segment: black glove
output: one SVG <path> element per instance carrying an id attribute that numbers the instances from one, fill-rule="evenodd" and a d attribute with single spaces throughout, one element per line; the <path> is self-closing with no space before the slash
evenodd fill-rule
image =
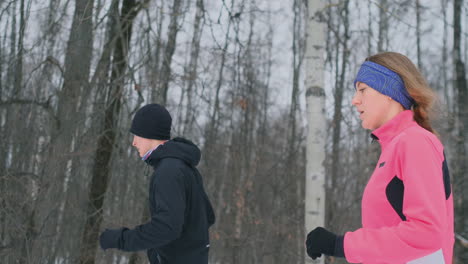
<path id="1" fill-rule="evenodd" d="M 319 257 L 323 254 L 331 256 L 340 257 L 344 257 L 344 249 L 343 242 L 344 238 L 333 233 L 321 227 L 317 227 L 308 234 L 306 242 L 307 250 L 307 254 L 314 260 Z"/>
<path id="2" fill-rule="evenodd" d="M 118 249 L 122 248 L 123 241 L 122 240 L 122 233 L 128 228 L 122 228 L 118 229 L 107 229 L 103 232 L 101 234 L 99 239 L 100 245 L 103 250 L 105 250 L 109 248 L 118 248 Z"/>

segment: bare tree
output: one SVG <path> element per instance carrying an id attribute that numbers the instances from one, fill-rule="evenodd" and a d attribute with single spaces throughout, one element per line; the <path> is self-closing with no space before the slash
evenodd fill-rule
<path id="1" fill-rule="evenodd" d="M 456 223 L 456 232 L 463 234 L 466 230 L 466 212 L 468 209 L 468 200 L 466 192 L 468 181 L 466 176 L 467 170 L 466 162 L 467 158 L 467 144 L 466 142 L 468 138 L 468 108 L 466 104 L 468 100 L 468 89 L 466 77 L 466 71 L 465 64 L 462 59 L 461 43 L 462 31 L 461 17 L 463 4 L 463 0 L 454 0 L 453 8 L 454 12 L 453 59 L 455 73 L 454 86 L 457 92 L 457 99 L 458 113 L 457 118 L 458 124 L 458 128 L 456 148 L 456 158 L 457 156 L 455 173 L 453 174 L 455 190 L 453 191 L 458 195 L 456 206 L 456 215 L 455 219 Z M 468 261 L 468 255 L 461 245 L 457 243 L 455 248 L 455 252 L 458 256 L 458 260 L 462 263 Z"/>
<path id="2" fill-rule="evenodd" d="M 214 164 L 215 157 L 211 155 L 213 147 L 217 143 L 219 122 L 220 102 L 220 93 L 223 83 L 223 79 L 224 69 L 226 65 L 226 58 L 228 54 L 228 49 L 230 42 L 230 37 L 232 18 L 230 15 L 228 22 L 226 32 L 224 38 L 224 43 L 223 47 L 218 47 L 221 53 L 220 64 L 218 68 L 216 79 L 215 91 L 214 100 L 212 98 L 213 104 L 209 106 L 209 112 L 210 110 L 209 119 L 206 129 L 205 128 L 204 136 L 207 140 L 204 145 L 203 150 L 205 157 L 204 161 L 206 169 L 206 173 L 210 175 Z M 217 179 L 223 182 L 220 184 L 214 184 L 220 187 L 220 191 L 218 193 L 218 197 L 214 200 L 223 201 L 224 189 L 224 179 Z M 217 222 L 220 222 L 222 218 L 220 209 L 222 208 L 218 207 L 215 210 L 215 214 L 218 218 Z M 234 3 L 234 0 L 232 3 L 231 10 Z M 210 184 L 208 184 L 208 188 L 210 188 Z"/>
<path id="3" fill-rule="evenodd" d="M 373 18 L 371 8 L 372 4 L 372 0 L 368 0 L 367 4 L 368 4 L 368 28 L 367 47 L 367 54 L 369 57 L 372 53 L 372 38 L 373 36 L 372 23 L 374 19 Z"/>
<path id="4" fill-rule="evenodd" d="M 306 95 L 308 128 L 307 141 L 306 192 L 305 215 L 305 227 L 306 231 L 311 231 L 315 226 L 324 226 L 325 214 L 325 170 L 324 166 L 325 152 L 325 147 L 324 143 L 326 126 L 325 119 L 325 111 L 324 107 L 325 101 L 324 78 L 324 50 L 325 40 L 324 31 L 326 26 L 324 16 L 324 5 L 323 1 L 317 0 L 308 1 L 308 23 L 306 27 L 306 32 L 307 39 L 305 60 L 306 70 Z M 306 258 L 306 262 L 310 262 L 310 258 Z"/>
<path id="5" fill-rule="evenodd" d="M 388 30 L 389 26 L 388 15 L 388 9 L 389 9 L 387 0 L 380 0 L 379 3 L 379 31 L 378 36 L 377 51 L 380 52 L 385 51 L 388 45 L 387 46 L 388 40 Z"/>
<path id="6" fill-rule="evenodd" d="M 448 48 L 447 39 L 448 41 L 448 33 L 447 12 L 447 8 L 448 0 L 441 0 L 441 9 L 443 16 L 443 25 L 444 23 L 443 31 L 443 35 L 442 39 L 443 43 L 442 50 L 442 59 L 441 57 L 442 63 L 442 74 L 443 83 L 442 81 L 444 92 L 444 99 L 445 103 L 447 106 L 447 110 L 452 113 L 451 100 L 450 102 L 449 91 L 448 78 L 447 74 Z M 447 130 L 450 131 L 452 130 Z"/>
<path id="7" fill-rule="evenodd" d="M 336 78 L 334 96 L 334 113 L 332 123 L 331 125 L 333 130 L 331 159 L 330 180 L 327 186 L 327 197 L 326 199 L 327 207 L 326 224 L 337 224 L 333 221 L 335 220 L 333 213 L 337 211 L 337 206 L 335 200 L 340 200 L 341 197 L 337 197 L 340 193 L 338 186 L 338 180 L 342 172 L 338 169 L 342 166 L 337 166 L 334 164 L 340 164 L 341 142 L 341 136 L 342 110 L 343 106 L 342 104 L 345 85 L 348 61 L 350 51 L 348 47 L 348 43 L 350 38 L 349 33 L 349 1 L 345 0 L 343 3 L 343 7 L 339 9 L 340 19 L 338 23 L 343 26 L 343 35 L 337 36 L 337 43 L 336 50 L 342 52 L 341 56 L 335 56 L 341 60 L 341 65 L 337 64 L 335 65 L 337 74 Z"/>
<path id="8" fill-rule="evenodd" d="M 24 49 L 23 45 L 25 26 L 25 20 L 24 13 L 25 9 L 24 0 L 20 0 L 20 16 L 19 35 L 17 53 L 15 60 L 16 61 L 15 66 L 14 85 L 13 96 L 17 96 L 19 93 L 21 89 L 23 78 L 22 79 L 23 69 L 23 57 Z"/>
<path id="9" fill-rule="evenodd" d="M 16 228 L 10 228 L 1 241 L 12 244 L 14 248 L 10 257 L 20 263 L 26 263 L 35 258 L 32 252 L 34 241 L 40 231 L 36 225 L 36 195 L 34 188 L 39 181 L 38 171 L 35 162 L 35 156 L 30 154 L 38 150 L 38 140 L 33 136 L 26 135 L 23 131 L 39 131 L 36 127 L 36 118 L 41 116 L 41 111 L 35 111 L 43 107 L 51 110 L 50 105 L 35 98 L 45 88 L 39 87 L 35 89 L 24 89 L 24 61 L 25 57 L 24 40 L 31 1 L 26 2 L 24 0 L 9 2 L 13 5 L 10 14 L 13 19 L 10 43 L 11 47 L 9 71 L 7 81 L 11 88 L 5 96 L 5 100 L 0 103 L 5 112 L 7 126 L 1 125 L 2 135 L 5 140 L 5 147 L 1 152 L 2 159 L 0 162 L 1 186 L 6 188 L 1 192 L 9 190 L 13 195 L 5 195 L 2 203 L 4 210 L 1 215 L 6 212 L 6 216 L 1 224 L 10 227 L 13 223 Z M 16 30 L 17 2 L 19 3 L 19 26 Z M 17 33 L 19 35 L 17 44 L 16 39 Z M 22 117 L 18 123 L 18 117 Z"/>
<path id="10" fill-rule="evenodd" d="M 159 102 L 163 99 L 160 99 L 161 93 L 160 89 L 158 89 L 160 82 L 161 74 L 159 70 L 153 70 L 156 69 L 160 69 L 161 67 L 160 65 L 161 53 L 164 53 L 164 44 L 162 34 L 162 26 L 164 18 L 164 1 L 160 4 L 162 5 L 159 9 L 159 14 L 158 18 L 156 38 L 154 42 L 155 44 L 154 53 L 153 57 L 153 52 L 151 48 L 153 46 L 150 44 L 149 33 L 148 36 L 148 42 L 147 46 L 148 46 L 149 67 L 147 67 L 147 74 L 150 81 L 150 87 L 152 88 L 151 92 L 151 96 L 150 98 L 151 102 Z M 149 11 L 147 11 L 147 16 L 149 21 Z"/>
<path id="11" fill-rule="evenodd" d="M 418 68 L 421 72 L 422 70 L 421 51 L 421 10 L 422 8 L 419 0 L 416 0 L 416 4 L 415 2 L 416 8 L 416 36 L 417 56 L 417 62 Z"/>
<path id="12" fill-rule="evenodd" d="M 304 242 L 304 225 L 296 225 L 295 232 L 291 232 L 291 217 L 295 222 L 298 219 L 303 219 L 303 213 L 300 209 L 303 205 L 302 201 L 304 193 L 303 188 L 304 177 L 302 168 L 298 165 L 301 159 L 303 138 L 301 131 L 301 122 L 297 122 L 297 116 L 300 112 L 300 88 L 301 72 L 303 65 L 305 52 L 306 32 L 304 23 L 307 14 L 306 5 L 301 1 L 293 0 L 293 37 L 292 41 L 293 71 L 291 99 L 289 114 L 288 136 L 284 169 L 285 175 L 289 175 L 285 183 L 289 188 L 289 195 L 286 200 L 287 208 L 293 209 L 285 217 L 284 223 L 285 227 L 284 236 L 289 236 L 293 233 L 296 241 L 292 241 L 284 238 L 279 239 L 285 242 L 278 244 L 282 247 L 289 250 L 288 254 L 283 254 L 282 258 L 278 258 L 279 262 L 286 262 L 290 261 L 295 263 L 300 262 L 304 259 L 303 240 Z"/>
<path id="13" fill-rule="evenodd" d="M 186 80 L 187 107 L 186 105 L 185 117 L 183 123 L 183 134 L 185 135 L 193 129 L 193 125 L 196 114 L 193 106 L 194 96 L 194 90 L 197 78 L 198 59 L 200 51 L 200 42 L 205 21 L 204 18 L 205 11 L 204 8 L 204 0 L 196 0 L 196 11 L 194 24 L 193 29 L 193 33 L 190 56 L 190 60 L 189 64 L 186 68 L 185 76 Z"/>
<path id="14" fill-rule="evenodd" d="M 159 98 L 155 98 L 154 102 L 159 102 L 165 105 L 167 101 L 167 95 L 169 87 L 169 83 L 171 80 L 171 64 L 173 55 L 176 48 L 176 41 L 177 35 L 179 31 L 179 22 L 182 14 L 181 9 L 182 4 L 182 0 L 174 0 L 171 12 L 171 18 L 168 30 L 167 42 L 164 50 L 162 63 L 161 68 L 161 73 L 160 75 L 161 79 L 160 86 L 158 90 L 158 94 Z"/>
<path id="15" fill-rule="evenodd" d="M 93 166 L 91 182 L 89 188 L 89 198 L 87 208 L 87 217 L 81 243 L 80 263 L 92 264 L 95 260 L 96 250 L 99 232 L 99 228 L 102 221 L 102 207 L 109 180 L 111 156 L 115 145 L 116 129 L 121 108 L 122 100 L 122 92 L 124 88 L 125 75 L 128 63 L 128 53 L 129 53 L 133 22 L 138 13 L 144 5 L 144 2 L 137 2 L 134 0 L 123 0 L 120 18 L 118 22 L 119 28 L 117 32 L 118 36 L 113 54 L 112 72 L 109 83 L 111 84 L 108 90 L 103 128 L 98 139 L 95 161 Z"/>

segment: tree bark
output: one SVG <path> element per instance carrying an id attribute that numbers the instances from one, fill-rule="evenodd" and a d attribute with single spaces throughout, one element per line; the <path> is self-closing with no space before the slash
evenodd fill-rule
<path id="1" fill-rule="evenodd" d="M 303 219 L 302 212 L 297 211 L 297 205 L 301 203 L 304 198 L 302 193 L 304 175 L 300 170 L 298 165 L 301 158 L 301 143 L 300 122 L 297 121 L 300 110 L 300 85 L 301 71 L 304 59 L 305 43 L 304 17 L 306 5 L 302 1 L 294 0 L 292 10 L 294 15 L 293 20 L 292 57 L 293 60 L 292 65 L 293 70 L 291 98 L 288 117 L 287 136 L 285 155 L 283 166 L 284 175 L 288 176 L 279 181 L 281 188 L 287 190 L 282 199 L 277 198 L 279 205 L 283 203 L 287 210 L 286 212 L 282 207 L 278 212 L 280 220 L 279 222 L 280 232 L 279 236 L 275 237 L 276 243 L 275 249 L 277 253 L 274 256 L 276 263 L 294 263 L 301 262 L 304 258 L 303 241 L 304 243 L 304 226 L 299 224 L 292 228 L 291 222 L 295 222 L 299 219 Z M 294 253 L 290 255 L 284 253 L 282 249 Z M 287 239 L 292 234 L 294 234 L 294 239 Z"/>
<path id="2" fill-rule="evenodd" d="M 348 42 L 350 38 L 349 33 L 349 0 L 345 0 L 343 4 L 343 9 L 340 13 L 341 19 L 339 23 L 343 25 L 344 29 L 343 36 L 341 36 L 341 41 L 337 42 L 337 50 L 342 44 L 341 51 L 342 51 L 341 58 L 341 65 L 336 65 L 337 69 L 341 66 L 341 67 L 337 72 L 337 80 L 335 84 L 334 103 L 334 113 L 332 123 L 332 127 L 333 131 L 332 136 L 332 150 L 331 157 L 330 176 L 331 180 L 329 185 L 327 185 L 326 200 L 326 210 L 327 212 L 325 220 L 327 226 L 331 226 L 337 229 L 337 226 L 333 226 L 336 222 L 333 213 L 339 208 L 334 199 L 341 200 L 337 197 L 339 188 L 338 181 L 342 172 L 339 170 L 341 162 L 340 152 L 341 154 L 341 125 L 343 117 L 342 111 L 343 97 L 349 54 L 350 56 L 350 51 L 348 47 Z M 340 56 L 337 53 L 337 58 Z"/>
<path id="3" fill-rule="evenodd" d="M 59 122 L 57 127 L 52 127 L 51 145 L 49 151 L 49 155 L 44 174 L 50 177 L 51 185 L 46 193 L 47 197 L 41 202 L 41 208 L 46 208 L 52 204 L 56 207 L 57 212 L 52 219 L 53 223 L 49 222 L 47 225 L 56 236 L 62 236 L 58 233 L 64 227 L 60 224 L 60 220 L 63 214 L 63 209 L 57 201 L 65 200 L 66 194 L 70 180 L 70 172 L 67 167 L 73 155 L 72 143 L 76 140 L 75 138 L 76 132 L 82 124 L 75 118 L 79 110 L 79 103 L 84 91 L 88 85 L 93 47 L 93 26 L 92 17 L 94 2 L 90 1 L 76 1 L 74 15 L 66 52 L 63 86 L 58 95 L 58 103 L 57 114 Z M 55 255 L 54 251 L 50 250 L 51 255 Z"/>
<path id="4" fill-rule="evenodd" d="M 378 52 L 383 52 L 388 46 L 388 25 L 389 27 L 388 18 L 388 13 L 387 15 L 388 9 L 388 5 L 387 0 L 380 0 L 380 7 L 379 12 L 380 10 L 379 21 L 379 31 L 377 49 Z"/>
<path id="5" fill-rule="evenodd" d="M 368 0 L 367 4 L 368 6 L 368 27 L 367 46 L 367 56 L 371 56 L 372 54 L 373 32 L 372 27 L 372 22 L 374 21 L 374 17 L 373 17 L 371 8 L 372 0 Z"/>
<path id="6" fill-rule="evenodd" d="M 193 96 L 197 75 L 198 60 L 200 49 L 200 41 L 204 24 L 204 13 L 205 13 L 203 0 L 197 0 L 196 5 L 196 11 L 194 27 L 194 32 L 192 40 L 190 59 L 189 63 L 188 68 L 185 74 L 187 81 L 187 87 L 186 91 L 187 95 L 187 104 L 185 114 L 183 130 L 183 134 L 185 135 L 191 131 L 193 127 L 193 123 L 195 119 L 196 114 L 196 110 L 193 106 Z"/>
<path id="7" fill-rule="evenodd" d="M 445 103 L 446 106 L 449 113 L 453 112 L 452 111 L 451 102 L 449 95 L 449 90 L 450 88 L 448 84 L 447 70 L 448 56 L 448 46 L 447 42 L 448 38 L 448 34 L 447 11 L 447 1 L 449 0 L 441 0 L 441 6 L 443 17 L 444 24 L 443 31 L 443 35 L 442 39 L 443 43 L 442 50 L 442 84 Z M 452 130 L 447 130 L 450 131 Z"/>
<path id="8" fill-rule="evenodd" d="M 7 71 L 14 71 L 8 73 L 7 82 L 11 90 L 7 91 L 5 98 L 9 106 L 4 108 L 6 120 L 4 122 L 8 125 L 0 127 L 0 133 L 3 137 L 0 157 L 1 187 L 0 193 L 21 193 L 21 196 L 7 195 L 2 200 L 2 209 L 11 212 L 9 219 L 14 219 L 17 228 L 8 228 L 1 240 L 0 244 L 9 240 L 13 244 L 17 245 L 13 251 L 12 258 L 19 263 L 26 263 L 36 259 L 33 255 L 33 244 L 37 235 L 36 228 L 36 209 L 35 196 L 31 187 L 38 182 L 38 177 L 16 177 L 14 175 L 28 173 L 33 174 L 34 168 L 34 154 L 38 144 L 36 138 L 40 135 L 34 134 L 29 134 L 30 128 L 35 126 L 36 117 L 42 114 L 35 111 L 35 107 L 33 102 L 23 104 L 18 102 L 29 100 L 21 98 L 33 98 L 45 89 L 40 85 L 36 89 L 25 91 L 23 83 L 24 39 L 26 28 L 28 13 L 24 14 L 29 10 L 30 2 L 25 6 L 25 0 L 21 0 L 13 2 L 11 15 L 12 19 L 11 45 L 10 64 Z M 17 2 L 19 3 L 19 28 L 16 27 L 17 7 Z M 0 221 L 2 225 L 8 226 L 6 222 Z M 15 41 L 18 34 L 18 42 Z M 9 161 L 4 160 L 4 156 Z"/>
<path id="9" fill-rule="evenodd" d="M 417 60 L 418 69 L 422 72 L 421 50 L 421 9 L 420 0 L 416 0 L 416 32 Z"/>
<path id="10" fill-rule="evenodd" d="M 23 57 L 24 49 L 23 44 L 25 28 L 24 7 L 24 0 L 20 0 L 20 22 L 19 35 L 17 53 L 15 60 L 16 61 L 15 68 L 13 97 L 17 97 L 21 91 L 23 78 L 22 79 L 23 71 Z"/>
<path id="11" fill-rule="evenodd" d="M 324 166 L 325 154 L 326 123 L 325 120 L 325 100 L 324 79 L 325 29 L 326 25 L 323 13 L 324 11 L 324 2 L 319 0 L 310 0 L 308 3 L 308 18 L 306 28 L 306 34 L 307 38 L 305 62 L 306 68 L 306 97 L 307 115 L 308 131 L 307 135 L 306 172 L 305 224 L 306 233 L 316 227 L 324 225 L 325 211 L 325 170 Z M 311 259 L 306 257 L 305 263 L 311 263 Z"/>
<path id="12" fill-rule="evenodd" d="M 458 122 L 458 128 L 456 148 L 457 157 L 456 164 L 456 169 L 453 175 L 455 200 L 456 232 L 462 234 L 466 231 L 466 213 L 468 209 L 468 196 L 466 192 L 468 186 L 467 167 L 466 162 L 468 159 L 467 155 L 468 125 L 468 108 L 467 104 L 468 100 L 467 81 L 465 76 L 466 72 L 465 64 L 462 59 L 461 41 L 462 33 L 461 15 L 463 4 L 463 0 L 454 0 L 454 34 L 453 59 L 455 74 L 454 86 L 457 93 L 457 98 L 458 112 L 457 116 Z M 455 250 L 455 254 L 458 258 L 458 263 L 466 263 L 468 260 L 468 254 L 459 243 L 456 243 Z"/>
<path id="13" fill-rule="evenodd" d="M 3 69 L 4 59 L 3 61 L 4 55 L 4 46 L 3 48 L 1 37 L 0 40 L 0 102 L 3 101 L 3 80 Z M 0 169 L 1 171 L 2 162 L 3 164 L 1 153 L 0 155 Z M 2 130 L 2 126 L 0 126 L 0 133 Z M 6 33 L 5 36 L 6 38 Z M 1 148 L 1 144 L 0 146 Z"/>
<path id="14" fill-rule="evenodd" d="M 229 46 L 229 41 L 231 26 L 231 17 L 228 22 L 227 29 L 225 36 L 225 42 L 222 48 L 221 53 L 221 60 L 219 68 L 217 75 L 217 83 L 216 81 L 214 100 L 213 106 L 208 106 L 211 108 L 210 119 L 207 125 L 204 136 L 205 140 L 204 150 L 205 158 L 205 163 L 208 175 L 211 175 L 211 170 L 212 164 L 210 164 L 211 160 L 215 160 L 217 158 L 211 156 L 211 152 L 216 142 L 218 131 L 218 125 L 220 98 L 220 93 L 223 81 L 223 77 L 224 69 L 226 62 L 227 51 Z M 219 208 L 215 208 L 215 215 L 220 218 L 220 213 Z M 220 192 L 218 195 L 221 196 L 225 194 Z M 218 199 L 222 199 L 219 196 Z"/>
<path id="15" fill-rule="evenodd" d="M 125 74 L 128 63 L 127 59 L 132 32 L 132 28 L 133 22 L 143 3 L 139 3 L 134 0 L 124 0 L 122 6 L 120 18 L 118 22 L 119 26 L 118 36 L 114 53 L 112 65 L 112 70 L 106 105 L 104 120 L 104 126 L 99 134 L 94 166 L 93 165 L 91 182 L 89 188 L 89 196 L 87 208 L 87 217 L 82 237 L 80 256 L 80 263 L 85 264 L 93 264 L 95 260 L 99 230 L 102 220 L 102 207 L 109 180 L 111 158 L 114 146 L 118 124 L 118 118 L 120 113 Z"/>
<path id="16" fill-rule="evenodd" d="M 288 163 L 295 159 L 293 156 L 296 151 L 296 134 L 297 124 L 296 117 L 299 106 L 299 88 L 300 70 L 302 66 L 303 57 L 301 53 L 303 48 L 301 45 L 301 16 L 301 4 L 299 0 L 294 0 L 293 7 L 294 16 L 293 21 L 293 37 L 292 41 L 293 63 L 293 76 L 292 85 L 291 102 L 289 112 L 288 126 L 289 130 L 288 137 L 289 141 L 287 155 Z"/>
<path id="17" fill-rule="evenodd" d="M 14 1 L 11 6 L 10 11 L 12 14 L 16 14 L 11 16 L 11 23 L 10 44 L 10 51 L 8 64 L 7 77 L 6 75 L 7 80 L 6 82 L 8 87 L 14 87 L 15 80 L 13 79 L 15 78 L 16 62 L 15 63 L 16 58 L 15 57 L 17 53 L 16 51 L 17 45 L 16 41 L 17 35 L 16 25 L 17 25 L 16 17 L 17 1 Z M 10 93 L 14 94 L 14 89 L 10 91 L 12 92 Z"/>
<path id="18" fill-rule="evenodd" d="M 181 12 L 182 0 L 174 0 L 171 15 L 171 20 L 169 26 L 167 41 L 164 52 L 163 56 L 161 72 L 161 85 L 159 91 L 161 93 L 160 102 L 164 102 L 164 106 L 167 101 L 167 96 L 169 85 L 170 80 L 171 82 L 171 65 L 172 59 L 176 46 L 176 38 L 179 31 L 178 22 L 179 24 L 179 16 L 181 16 Z"/>
<path id="19" fill-rule="evenodd" d="M 63 252 L 70 252 L 70 258 L 74 259 L 78 259 L 80 252 L 76 248 L 81 241 L 77 239 L 69 243 L 63 243 L 69 241 L 70 233 L 76 234 L 81 232 L 83 222 L 78 222 L 74 225 L 69 225 L 71 219 L 75 219 L 78 213 L 76 209 L 76 200 L 72 197 L 80 197 L 83 192 L 82 182 L 86 179 L 85 183 L 89 177 L 83 178 L 83 175 L 90 175 L 90 167 L 85 165 L 90 164 L 93 159 L 92 151 L 96 145 L 96 136 L 92 133 L 97 131 L 102 125 L 103 121 L 102 114 L 104 110 L 100 107 L 103 103 L 106 89 L 109 79 L 108 73 L 110 68 L 111 57 L 116 40 L 116 31 L 119 13 L 119 0 L 112 0 L 107 16 L 108 18 L 102 51 L 101 55 L 98 61 L 93 74 L 90 78 L 90 84 L 84 87 L 77 112 L 75 115 L 75 120 L 82 120 L 83 125 L 78 127 L 73 136 L 76 142 L 73 152 L 78 154 L 72 156 L 70 175 L 66 185 L 75 187 L 64 189 L 64 197 L 60 202 L 59 208 L 64 208 L 59 210 L 56 228 L 56 235 L 48 253 L 51 259 L 55 259 L 57 255 Z M 99 9 L 99 4 L 95 9 Z M 82 221 L 86 220 L 81 218 Z"/>
<path id="20" fill-rule="evenodd" d="M 164 18 L 164 6 L 160 6 L 159 13 L 157 31 L 155 43 L 154 59 L 151 59 L 152 57 L 150 54 L 151 63 L 150 67 L 147 71 L 148 73 L 152 90 L 151 91 L 151 102 L 159 102 L 166 106 L 166 101 L 162 101 L 165 100 L 161 98 L 161 93 L 158 88 L 160 85 L 161 80 L 160 79 L 161 74 L 160 69 L 161 49 L 162 51 L 164 45 L 162 38 L 162 25 Z M 148 50 L 152 55 L 151 49 L 151 45 L 148 45 Z M 164 5 L 164 2 L 161 4 Z M 153 69 L 157 69 L 156 71 Z"/>

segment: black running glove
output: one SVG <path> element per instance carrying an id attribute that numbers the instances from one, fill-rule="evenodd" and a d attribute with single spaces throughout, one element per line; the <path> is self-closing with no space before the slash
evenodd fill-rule
<path id="1" fill-rule="evenodd" d="M 338 236 L 322 227 L 317 227 L 308 234 L 306 242 L 307 254 L 314 260 L 319 257 L 323 254 L 330 256 L 340 257 L 344 257 L 344 248 L 343 244 L 344 238 L 343 236 Z"/>

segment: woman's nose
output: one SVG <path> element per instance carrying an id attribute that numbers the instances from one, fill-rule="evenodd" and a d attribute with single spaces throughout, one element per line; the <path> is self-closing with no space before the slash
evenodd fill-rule
<path id="1" fill-rule="evenodd" d="M 357 93 L 355 93 L 352 99 L 351 104 L 355 106 L 360 103 L 360 99 L 358 97 Z"/>

